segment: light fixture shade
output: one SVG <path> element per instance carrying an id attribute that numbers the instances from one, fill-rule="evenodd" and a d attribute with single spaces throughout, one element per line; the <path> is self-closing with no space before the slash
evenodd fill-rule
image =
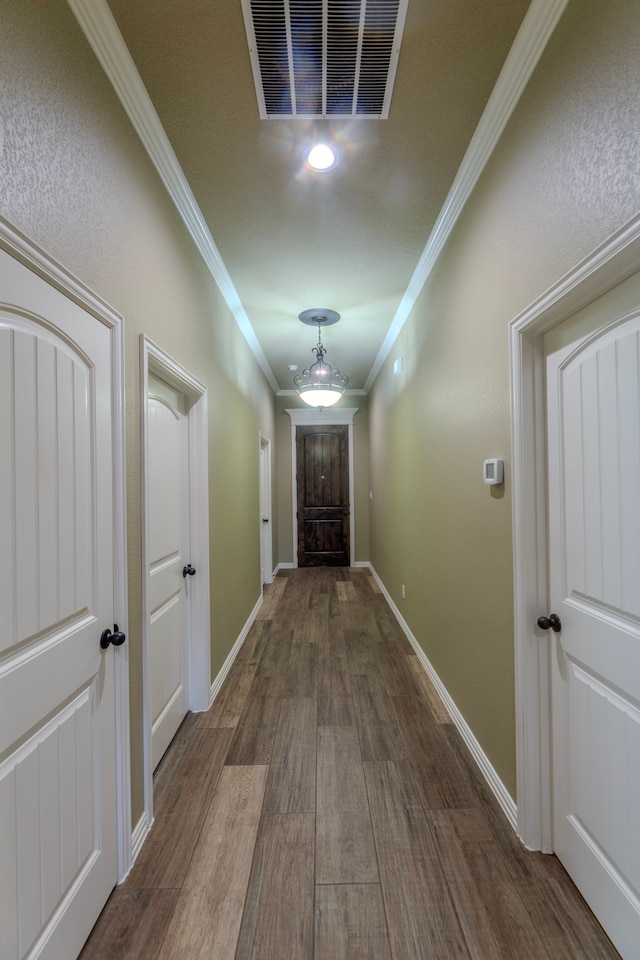
<path id="1" fill-rule="evenodd" d="M 294 378 L 298 395 L 308 404 L 315 407 L 330 406 L 336 403 L 344 393 L 349 378 L 341 374 L 339 370 L 330 367 L 323 359 L 325 352 L 320 340 L 318 346 L 312 349 L 319 359 L 308 368 Z"/>
<path id="2" fill-rule="evenodd" d="M 332 406 L 339 400 L 343 393 L 337 390 L 333 390 L 324 388 L 314 389 L 309 387 L 306 389 L 299 390 L 298 392 L 302 399 L 310 406 L 320 408 Z"/>
<path id="3" fill-rule="evenodd" d="M 307 310 L 300 314 L 299 318 L 304 324 L 318 323 L 318 345 L 312 349 L 317 361 L 294 378 L 297 393 L 306 404 L 319 408 L 331 406 L 337 402 L 344 393 L 348 382 L 348 377 L 325 362 L 326 351 L 321 341 L 320 330 L 322 323 L 331 324 L 337 322 L 339 315 L 333 311 Z"/>

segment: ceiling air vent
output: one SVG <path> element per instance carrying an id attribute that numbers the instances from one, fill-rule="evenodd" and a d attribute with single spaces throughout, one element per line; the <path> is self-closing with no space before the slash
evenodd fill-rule
<path id="1" fill-rule="evenodd" d="M 262 119 L 365 117 L 385 119 L 388 115 L 408 0 L 242 0 L 260 115 Z"/>

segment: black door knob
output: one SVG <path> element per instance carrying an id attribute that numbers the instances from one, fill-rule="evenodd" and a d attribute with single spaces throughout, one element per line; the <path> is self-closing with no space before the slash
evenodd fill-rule
<path id="1" fill-rule="evenodd" d="M 561 622 L 559 617 L 555 614 L 551 614 L 549 617 L 543 616 L 539 617 L 536 624 L 543 630 L 547 630 L 551 629 L 555 632 L 560 632 L 561 628 Z"/>
<path id="2" fill-rule="evenodd" d="M 126 641 L 126 635 L 120 631 L 117 624 L 114 624 L 114 632 L 112 633 L 109 627 L 102 632 L 100 640 L 100 647 L 103 649 L 107 649 L 109 645 L 120 646 Z"/>
<path id="3" fill-rule="evenodd" d="M 188 565 L 183 567 L 182 573 L 184 579 L 188 576 L 193 576 L 196 572 L 195 568 L 189 563 Z"/>

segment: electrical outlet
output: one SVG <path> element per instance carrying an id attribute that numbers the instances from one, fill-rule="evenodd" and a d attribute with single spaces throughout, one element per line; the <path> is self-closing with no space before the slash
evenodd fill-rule
<path id="1" fill-rule="evenodd" d="M 406 585 L 402 584 L 402 598 L 405 599 L 406 599 L 406 591 L 405 586 Z"/>

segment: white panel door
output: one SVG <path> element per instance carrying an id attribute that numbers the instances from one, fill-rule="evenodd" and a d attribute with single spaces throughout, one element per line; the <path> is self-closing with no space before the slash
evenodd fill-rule
<path id="1" fill-rule="evenodd" d="M 640 275 L 634 276 L 546 336 L 549 458 L 550 593 L 552 612 L 560 617 L 562 631 L 553 635 L 552 658 L 554 845 L 557 853 L 623 957 L 637 959 L 640 942 Z"/>
<path id="2" fill-rule="evenodd" d="M 148 626 L 153 768 L 155 769 L 178 729 L 187 711 L 188 648 L 187 643 L 188 611 L 187 607 L 191 576 L 183 576 L 183 570 L 191 564 L 187 548 L 188 540 L 189 494 L 188 471 L 188 426 L 185 397 L 150 374 L 148 404 L 148 510 L 150 621 Z"/>
<path id="3" fill-rule="evenodd" d="M 116 854 L 114 648 L 100 649 L 102 629 L 113 628 L 112 384 L 111 333 L 107 327 L 4 252 L 0 252 L 0 609 L 3 615 L 0 636 L 0 956 L 5 960 L 30 957 L 73 960 L 78 954 L 117 879 Z"/>
<path id="4" fill-rule="evenodd" d="M 271 523 L 271 455 L 270 441 L 261 437 L 259 454 L 260 482 L 260 545 L 261 567 L 261 584 L 270 584 L 273 580 L 272 540 Z"/>

